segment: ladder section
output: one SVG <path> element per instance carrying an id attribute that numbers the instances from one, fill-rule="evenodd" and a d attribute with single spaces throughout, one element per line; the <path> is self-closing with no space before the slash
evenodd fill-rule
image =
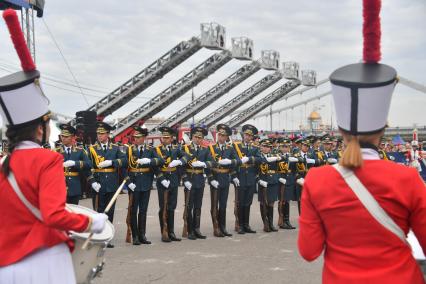
<path id="1" fill-rule="evenodd" d="M 181 42 L 140 72 L 109 94 L 87 109 L 90 111 L 96 111 L 99 116 L 104 117 L 112 113 L 131 100 L 177 66 L 199 50 L 202 47 L 199 39 L 194 37 L 188 41 Z"/>
<path id="2" fill-rule="evenodd" d="M 277 82 L 282 79 L 282 73 L 279 71 L 273 73 L 266 76 L 256 83 L 225 104 L 202 119 L 197 123 L 200 125 L 204 125 L 209 128 L 218 121 L 229 114 L 233 111 L 252 99 L 257 95 L 265 90 Z"/>
<path id="3" fill-rule="evenodd" d="M 225 50 L 220 53 L 214 54 L 194 69 L 180 79 L 165 90 L 117 123 L 115 131 L 112 132 L 113 136 L 117 136 L 133 125 L 144 121 L 150 118 L 171 104 L 175 100 L 184 94 L 188 91 L 228 62 L 232 59 L 232 55 L 230 51 Z"/>
<path id="4" fill-rule="evenodd" d="M 257 61 L 250 63 L 243 66 L 234 73 L 224 80 L 205 93 L 185 107 L 180 110 L 163 122 L 156 127 L 157 128 L 164 126 L 170 126 L 172 127 L 186 120 L 202 109 L 207 105 L 211 103 L 230 91 L 232 89 L 259 70 L 260 70 L 260 65 Z"/>
<path id="5" fill-rule="evenodd" d="M 299 106 L 307 104 L 313 101 L 319 100 L 324 97 L 330 95 L 331 95 L 331 91 L 327 91 L 327 92 L 315 96 L 308 99 L 303 100 L 294 104 L 275 110 L 274 110 L 271 112 L 259 114 L 252 117 L 253 119 L 267 116 L 289 110 L 291 110 Z M 286 98 L 290 97 L 291 94 L 289 94 Z"/>
<path id="6" fill-rule="evenodd" d="M 232 128 L 238 126 L 252 117 L 264 109 L 296 88 L 301 84 L 301 80 L 289 80 L 283 85 L 264 98 L 259 101 L 255 104 L 239 114 L 225 124 Z"/>

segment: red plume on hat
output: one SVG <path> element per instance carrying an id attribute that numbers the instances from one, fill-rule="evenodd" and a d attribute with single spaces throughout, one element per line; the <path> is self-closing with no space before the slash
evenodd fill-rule
<path id="1" fill-rule="evenodd" d="M 381 0 L 363 0 L 363 36 L 364 40 L 363 51 L 363 59 L 365 63 L 376 63 L 380 61 L 381 57 L 380 45 L 381 37 L 380 13 L 381 5 Z"/>
<path id="2" fill-rule="evenodd" d="M 357 135 L 379 133 L 387 126 L 388 116 L 392 95 L 397 79 L 397 74 L 395 69 L 390 66 L 379 63 L 381 59 L 380 42 L 381 38 L 380 19 L 381 0 L 363 0 L 363 63 L 356 63 L 343 66 L 335 70 L 330 76 L 330 80 L 332 88 L 332 93 L 335 105 L 337 124 L 340 130 L 353 135 Z"/>
<path id="3" fill-rule="evenodd" d="M 26 43 L 24 35 L 22 31 L 16 11 L 11 9 L 8 9 L 3 12 L 3 17 L 9 30 L 10 36 L 21 63 L 22 70 L 5 76 L 0 78 L 0 113 L 3 119 L 3 123 L 9 127 L 21 127 L 33 123 L 42 121 L 47 122 L 49 118 L 49 108 L 48 110 L 49 101 L 43 92 L 40 80 L 40 72 L 37 70 Z"/>
<path id="4" fill-rule="evenodd" d="M 3 17 L 5 21 L 7 26 L 13 43 L 16 51 L 20 60 L 24 72 L 32 71 L 36 69 L 36 67 L 32 57 L 26 43 L 19 21 L 16 11 L 12 9 L 6 9 L 3 13 Z"/>

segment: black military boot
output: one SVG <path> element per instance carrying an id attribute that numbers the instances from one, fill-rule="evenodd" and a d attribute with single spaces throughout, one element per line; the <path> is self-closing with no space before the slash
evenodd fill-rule
<path id="1" fill-rule="evenodd" d="M 278 230 L 278 229 L 274 227 L 273 222 L 273 215 L 274 207 L 272 206 L 267 206 L 268 219 L 270 230 L 273 232 L 277 232 Z"/>
<path id="2" fill-rule="evenodd" d="M 271 231 L 269 225 L 267 214 L 266 214 L 264 205 L 261 202 L 260 205 L 260 210 L 261 216 L 264 226 L 263 231 L 265 232 L 269 232 Z"/>
<path id="3" fill-rule="evenodd" d="M 284 204 L 283 209 L 284 220 L 283 229 L 294 229 L 297 227 L 292 226 L 289 219 L 290 215 L 290 208 L 289 203 L 287 200 Z"/>
<path id="4" fill-rule="evenodd" d="M 226 226 L 226 210 L 222 209 L 219 209 L 219 228 L 223 235 L 226 236 L 230 237 L 233 235 L 228 232 L 227 233 Z"/>
<path id="5" fill-rule="evenodd" d="M 159 214 L 160 231 L 161 235 L 161 241 L 164 242 L 171 242 L 170 237 L 169 239 L 168 233 L 163 231 L 164 224 L 163 219 L 163 210 L 160 209 Z"/>
<path id="6" fill-rule="evenodd" d="M 169 237 L 171 241 L 181 241 L 181 239 L 177 237 L 176 236 L 174 232 L 174 210 L 169 210 L 168 213 L 168 220 L 167 218 L 168 224 L 168 229 Z"/>
<path id="7" fill-rule="evenodd" d="M 191 240 L 196 240 L 197 238 L 195 234 L 194 233 L 194 228 L 193 221 L 192 212 L 188 212 L 187 217 L 187 226 L 188 234 L 187 238 Z"/>
<path id="8" fill-rule="evenodd" d="M 244 231 L 247 233 L 256 233 L 256 231 L 251 228 L 249 224 L 250 216 L 250 206 L 245 206 L 244 209 L 244 217 L 245 215 L 244 222 Z"/>
<path id="9" fill-rule="evenodd" d="M 207 237 L 200 232 L 200 223 L 201 213 L 201 209 L 194 209 L 195 214 L 194 219 L 194 233 L 197 238 L 202 239 L 206 239 Z"/>
<path id="10" fill-rule="evenodd" d="M 139 239 L 140 243 L 145 244 L 151 244 L 151 242 L 147 240 L 145 235 L 146 233 L 146 220 L 147 216 L 143 214 L 139 214 L 138 222 L 139 232 Z"/>
<path id="11" fill-rule="evenodd" d="M 238 234 L 245 234 L 244 226 L 245 222 L 245 212 L 244 209 L 246 208 L 240 205 L 238 212 L 239 223 Z"/>
<path id="12" fill-rule="evenodd" d="M 139 239 L 138 232 L 138 226 L 136 218 L 136 216 L 131 216 L 130 224 L 133 243 L 133 245 L 139 245 L 141 244 Z"/>

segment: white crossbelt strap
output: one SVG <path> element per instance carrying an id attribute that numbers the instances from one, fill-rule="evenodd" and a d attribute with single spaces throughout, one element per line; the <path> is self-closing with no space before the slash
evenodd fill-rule
<path id="1" fill-rule="evenodd" d="M 18 197 L 21 201 L 33 214 L 38 220 L 42 221 L 42 216 L 40 210 L 31 204 L 23 194 L 18 185 L 14 175 L 11 171 L 8 176 L 8 180 L 12 188 Z M 4 163 L 3 162 L 6 156 L 1 159 L 0 164 L 0 165 Z"/>
<path id="2" fill-rule="evenodd" d="M 402 230 L 384 210 L 356 176 L 353 171 L 347 168 L 343 167 L 338 164 L 332 166 L 338 171 L 345 181 L 372 216 L 382 225 L 391 232 L 395 234 L 399 238 L 406 244 L 408 245 L 405 234 Z"/>

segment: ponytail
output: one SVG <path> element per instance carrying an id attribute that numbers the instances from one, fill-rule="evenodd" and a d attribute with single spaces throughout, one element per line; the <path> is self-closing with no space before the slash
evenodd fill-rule
<path id="1" fill-rule="evenodd" d="M 344 167 L 352 169 L 361 167 L 363 165 L 363 161 L 361 152 L 361 148 L 359 142 L 359 136 L 349 135 L 347 136 L 348 142 L 344 151 L 342 157 L 339 162 L 340 165 Z"/>

